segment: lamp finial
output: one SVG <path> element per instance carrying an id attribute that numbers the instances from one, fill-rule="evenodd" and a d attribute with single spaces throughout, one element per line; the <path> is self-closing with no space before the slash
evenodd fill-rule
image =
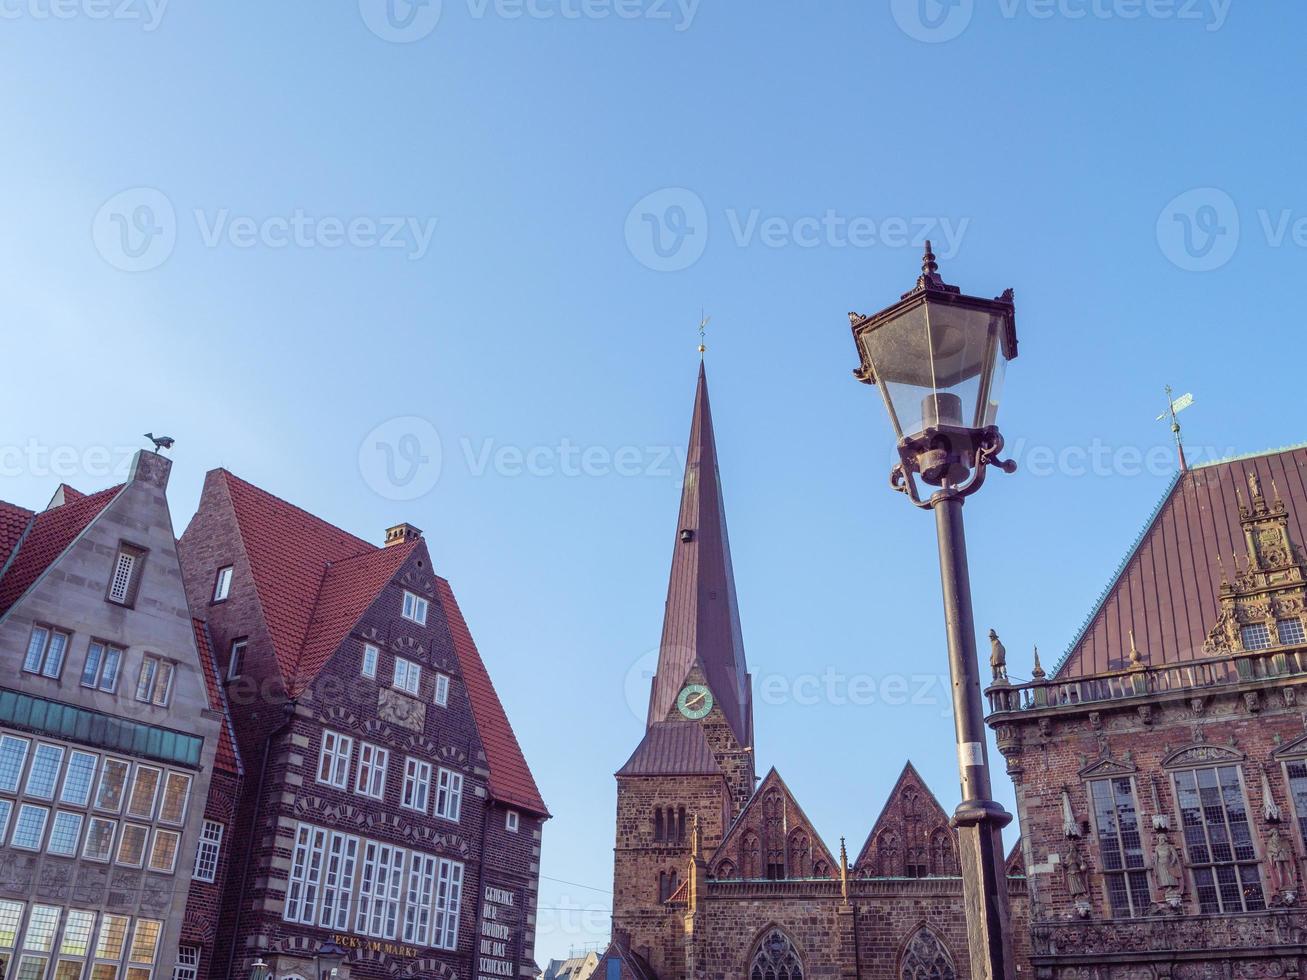
<path id="1" fill-rule="evenodd" d="M 944 291 L 957 294 L 961 292 L 960 288 L 946 284 L 938 271 L 938 264 L 930 240 L 926 240 L 922 263 L 922 270 L 914 289 L 901 297 L 905 299 L 924 290 Z"/>

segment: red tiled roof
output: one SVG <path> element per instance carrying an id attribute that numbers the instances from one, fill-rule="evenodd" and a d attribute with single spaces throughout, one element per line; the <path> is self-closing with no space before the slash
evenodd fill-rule
<path id="1" fill-rule="evenodd" d="M 300 677 L 298 668 L 312 625 L 319 594 L 332 564 L 377 550 L 375 546 L 237 477 L 225 470 L 218 470 L 226 484 L 281 673 L 295 693 L 313 676 Z M 314 637 L 315 651 L 325 641 L 322 633 Z M 352 622 L 343 628 L 346 633 Z"/>
<path id="2" fill-rule="evenodd" d="M 1177 477 L 1055 672 L 1058 678 L 1080 677 L 1127 667 L 1132 629 L 1137 647 L 1151 666 L 1204 658 L 1203 643 L 1220 616 L 1217 594 L 1220 579 L 1217 555 L 1228 564 L 1235 553 L 1246 561 L 1246 548 L 1241 530 L 1236 490 L 1247 493 L 1247 475 L 1255 472 L 1268 489 L 1273 482 L 1287 505 L 1290 534 L 1298 545 L 1307 547 L 1307 445 L 1199 466 Z"/>
<path id="3" fill-rule="evenodd" d="M 34 515 L 30 522 L 30 528 L 0 579 L 0 616 L 10 608 L 123 488 L 119 485 L 69 502 Z"/>
<path id="4" fill-rule="evenodd" d="M 549 816 L 531 772 L 447 580 L 437 575 L 436 580 L 438 597 L 448 622 L 464 681 L 468 690 L 476 723 L 486 752 L 490 771 L 490 793 L 495 799 L 541 816 Z"/>
<path id="5" fill-rule="evenodd" d="M 206 625 L 202 620 L 193 618 L 192 622 L 197 648 L 200 655 L 200 667 L 205 680 L 207 699 L 211 710 L 222 712 L 223 718 L 215 759 L 215 767 L 235 775 L 242 775 L 243 769 L 235 743 L 234 730 L 227 701 L 220 679 L 220 673 Z"/>
<path id="6" fill-rule="evenodd" d="M 21 540 L 34 515 L 33 511 L 0 500 L 0 573 L 2 575 L 10 556 Z"/>

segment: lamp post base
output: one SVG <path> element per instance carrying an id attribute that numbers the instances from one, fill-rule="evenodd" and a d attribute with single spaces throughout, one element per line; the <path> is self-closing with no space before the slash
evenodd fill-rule
<path id="1" fill-rule="evenodd" d="M 956 809 L 952 822 L 956 830 L 961 866 L 972 976 L 989 980 L 1012 980 L 1014 956 L 1007 890 L 1008 886 L 1001 831 L 1013 818 L 995 801 L 965 801 Z"/>

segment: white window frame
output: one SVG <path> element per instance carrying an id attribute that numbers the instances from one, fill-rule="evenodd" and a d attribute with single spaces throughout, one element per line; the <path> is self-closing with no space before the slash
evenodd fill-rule
<path id="1" fill-rule="evenodd" d="M 319 926 L 348 932 L 350 909 L 356 877 L 360 842 L 358 837 L 337 833 L 332 831 L 325 856 L 322 883 L 322 907 Z"/>
<path id="2" fill-rule="evenodd" d="M 364 646 L 361 664 L 361 675 L 368 678 L 375 679 L 377 675 L 380 653 L 379 649 L 375 644 L 365 643 Z"/>
<path id="3" fill-rule="evenodd" d="M 435 675 L 435 682 L 434 701 L 435 705 L 442 707 L 448 707 L 451 678 L 446 674 L 438 672 Z"/>
<path id="4" fill-rule="evenodd" d="M 12 774 L 12 783 L 7 778 L 0 786 L 0 791 L 16 794 L 23 781 L 24 772 L 31 746 L 31 741 L 14 735 L 5 734 L 0 736 L 0 759 L 7 753 L 12 754 L 12 746 L 17 745 L 17 765 Z"/>
<path id="5" fill-rule="evenodd" d="M 406 757 L 403 790 L 401 801 L 403 807 L 425 813 L 429 810 L 433 769 L 431 763 L 412 757 Z"/>
<path id="6" fill-rule="evenodd" d="M 36 624 L 32 630 L 22 666 L 23 672 L 57 680 L 61 676 L 71 641 L 71 633 L 48 625 Z"/>
<path id="7" fill-rule="evenodd" d="M 79 684 L 83 687 L 111 694 L 116 693 L 122 670 L 122 663 L 126 651 L 121 647 L 95 639 L 90 639 Z"/>
<path id="8" fill-rule="evenodd" d="M 390 749 L 365 742 L 360 742 L 358 769 L 355 790 L 357 794 L 380 800 L 384 800 L 386 779 Z"/>
<path id="9" fill-rule="evenodd" d="M 441 858 L 439 866 L 436 902 L 435 932 L 432 945 L 439 949 L 453 950 L 457 949 L 457 941 L 464 868 L 462 863 Z"/>
<path id="10" fill-rule="evenodd" d="M 435 816 L 457 823 L 460 819 L 464 781 L 463 774 L 442 767 L 438 770 Z"/>
<path id="11" fill-rule="evenodd" d="M 120 543 L 112 567 L 106 597 L 108 602 L 128 607 L 133 606 L 146 551 Z"/>
<path id="12" fill-rule="evenodd" d="M 95 787 L 99 766 L 99 757 L 95 754 L 76 749 L 69 751 L 68 759 L 65 765 L 63 779 L 59 797 L 59 802 L 83 808 L 89 806 Z M 74 764 L 80 760 L 89 760 L 89 772 L 84 793 L 77 795 L 72 781 L 74 774 Z M 84 763 L 77 768 L 79 773 L 86 770 Z"/>
<path id="13" fill-rule="evenodd" d="M 204 819 L 198 843 L 192 876 L 193 880 L 208 883 L 212 883 L 216 881 L 221 855 L 221 848 L 226 825 L 215 821 Z"/>
<path id="14" fill-rule="evenodd" d="M 227 673 L 227 681 L 236 680 L 243 672 L 243 662 L 245 653 L 248 647 L 248 638 L 237 638 L 232 641 L 229 650 L 229 659 Z"/>
<path id="15" fill-rule="evenodd" d="M 25 843 L 19 844 L 16 839 L 11 839 L 8 846 L 16 849 L 37 852 L 41 851 L 44 845 L 48 828 L 50 815 L 50 808 L 33 804 L 24 803 L 19 806 L 14 822 L 13 834 L 16 837 L 19 828 L 23 821 L 24 814 L 29 811 L 39 811 L 42 815 L 35 847 Z"/>
<path id="16" fill-rule="evenodd" d="M 55 799 L 59 784 L 66 752 L 63 746 L 50 743 L 38 742 L 32 754 L 24 787 L 24 795 L 29 797 L 51 803 Z M 38 774 L 38 765 L 43 758 L 48 760 L 53 753 L 53 767 L 52 771 L 42 762 L 43 776 L 48 774 L 48 792 L 42 787 L 33 787 L 33 780 Z"/>
<path id="17" fill-rule="evenodd" d="M 83 859 L 100 863 L 108 863 L 113 860 L 118 834 L 118 820 L 99 816 L 91 815 L 88 821 L 87 829 L 82 846 L 82 855 Z M 109 824 L 110 832 L 107 851 L 102 853 L 90 853 L 91 844 L 96 837 L 93 831 L 96 824 Z"/>
<path id="18" fill-rule="evenodd" d="M 133 868 L 143 868 L 150 849 L 150 841 L 149 826 L 144 824 L 125 822 L 119 835 L 114 861 L 116 865 Z M 130 855 L 124 855 L 124 848 L 129 835 L 135 839 L 139 838 L 139 858 L 133 861 Z"/>
<path id="19" fill-rule="evenodd" d="M 420 625 L 426 625 L 429 611 L 429 600 L 405 589 L 403 596 L 402 613 L 403 618 Z"/>
<path id="20" fill-rule="evenodd" d="M 393 679 L 393 685 L 396 689 L 416 697 L 420 692 L 422 665 L 398 656 L 394 658 Z"/>
<path id="21" fill-rule="evenodd" d="M 155 828 L 152 835 L 146 863 L 148 870 L 160 873 L 171 874 L 175 871 L 181 842 L 181 835 L 179 831 L 160 828 Z M 164 864 L 156 861 L 160 845 L 160 841 L 169 838 L 173 841 L 168 863 Z"/>
<path id="22" fill-rule="evenodd" d="M 56 810 L 50 824 L 50 831 L 46 847 L 46 852 L 60 856 L 76 858 L 80 850 L 82 830 L 85 824 L 84 814 L 63 810 Z M 75 822 L 75 830 L 73 834 L 71 848 L 64 850 L 54 850 L 56 832 L 61 823 Z"/>
<path id="23" fill-rule="evenodd" d="M 349 785 L 349 773 L 354 741 L 351 736 L 328 730 L 323 730 L 316 782 L 339 789 L 347 789 Z"/>
<path id="24" fill-rule="evenodd" d="M 216 572 L 212 600 L 213 604 L 226 601 L 230 595 L 233 573 L 233 566 L 227 565 L 219 568 Z"/>
<path id="25" fill-rule="evenodd" d="M 153 654 L 145 654 L 142 659 L 135 696 L 135 700 L 141 703 L 162 707 L 166 707 L 169 703 L 176 675 L 176 664 L 171 661 Z M 164 684 L 160 690 L 160 680 Z"/>
<path id="26" fill-rule="evenodd" d="M 200 961 L 200 947 L 192 945 L 179 945 L 177 957 L 173 973 L 173 980 L 197 980 Z"/>
<path id="27" fill-rule="evenodd" d="M 505 818 L 505 828 L 508 833 L 518 833 L 520 829 L 520 816 L 518 812 L 510 809 L 506 811 Z"/>

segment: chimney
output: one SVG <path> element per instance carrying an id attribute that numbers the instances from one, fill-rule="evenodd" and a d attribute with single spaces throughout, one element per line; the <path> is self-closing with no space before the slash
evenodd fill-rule
<path id="1" fill-rule="evenodd" d="M 389 547 L 407 543 L 422 537 L 422 531 L 409 523 L 402 523 L 395 526 L 388 528 L 386 532 L 384 546 Z"/>
<path id="2" fill-rule="evenodd" d="M 142 482 L 150 484 L 162 489 L 167 489 L 172 461 L 158 453 L 147 450 L 141 450 L 136 453 L 132 463 L 128 482 Z"/>

